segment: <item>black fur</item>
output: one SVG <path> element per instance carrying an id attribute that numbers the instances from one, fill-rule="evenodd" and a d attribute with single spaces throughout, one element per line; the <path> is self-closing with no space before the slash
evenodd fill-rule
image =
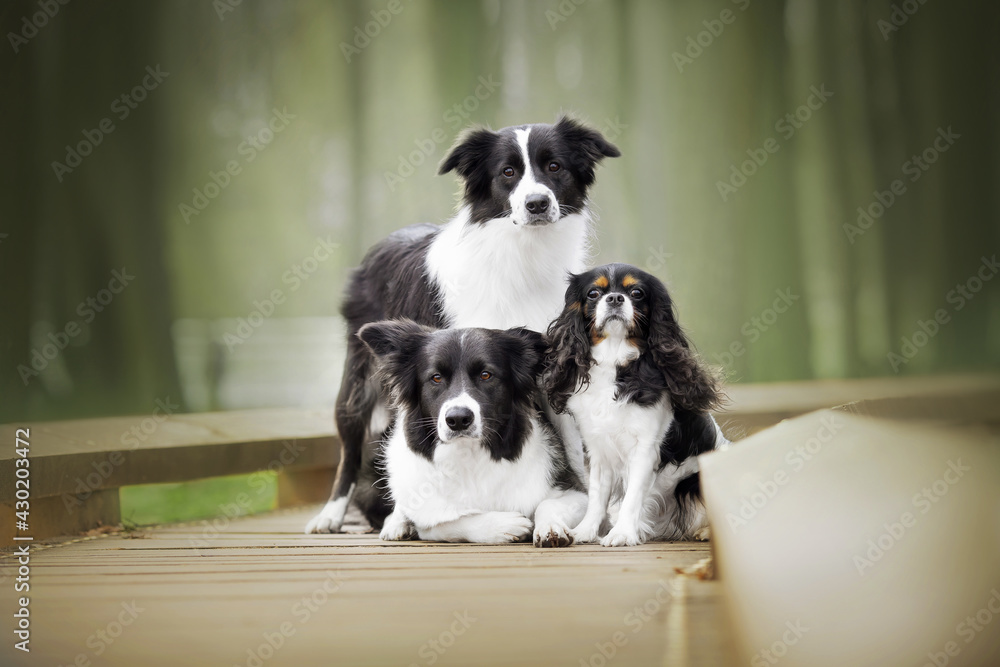
<path id="1" fill-rule="evenodd" d="M 569 396 L 589 383 L 590 370 L 594 362 L 591 353 L 592 339 L 597 334 L 594 320 L 597 300 L 587 296 L 594 289 L 602 295 L 611 292 L 627 294 L 638 287 L 642 297 L 632 298 L 633 320 L 628 326 L 629 339 L 639 350 L 638 358 L 618 368 L 616 378 L 616 399 L 651 407 L 667 395 L 674 413 L 674 420 L 660 447 L 659 468 L 671 463 L 676 464 L 713 448 L 716 440 L 715 424 L 708 413 L 721 403 L 721 395 L 716 378 L 708 368 L 702 365 L 677 322 L 673 304 L 663 283 L 653 276 L 635 267 L 623 264 L 611 264 L 572 277 L 567 291 L 564 311 L 548 329 L 549 346 L 546 356 L 542 384 L 554 409 L 559 412 L 565 411 Z M 622 284 L 627 276 L 631 278 L 629 287 Z"/>
<path id="2" fill-rule="evenodd" d="M 604 157 L 619 157 L 620 151 L 599 133 L 570 118 L 563 117 L 554 125 L 532 125 L 528 140 L 528 151 L 532 162 L 531 167 L 535 180 L 547 186 L 555 195 L 559 203 L 560 216 L 580 212 L 584 207 L 588 188 L 594 183 L 596 166 Z M 495 132 L 484 128 L 474 129 L 464 134 L 441 164 L 439 173 L 444 174 L 454 170 L 465 180 L 464 201 L 471 206 L 471 221 L 479 223 L 510 214 L 510 195 L 526 171 L 515 131 L 527 125 Z M 514 170 L 513 176 L 507 178 L 503 172 L 507 166 Z M 553 162 L 560 166 L 556 171 L 550 171 L 547 166 Z"/>
<path id="3" fill-rule="evenodd" d="M 441 406 L 450 399 L 466 392 L 479 404 L 485 428 L 481 442 L 494 460 L 517 460 L 532 429 L 532 417 L 539 414 L 537 384 L 545 343 L 541 334 L 519 328 L 503 331 L 476 329 L 431 330 L 408 320 L 369 323 L 359 330 L 359 337 L 379 360 L 381 375 L 397 406 L 406 410 L 404 425 L 408 447 L 431 461 L 438 442 L 437 421 Z M 482 372 L 489 372 L 490 378 L 481 378 Z"/>
<path id="4" fill-rule="evenodd" d="M 402 228 L 373 247 L 350 277 L 341 311 L 348 324 L 347 354 L 335 411 L 337 428 L 342 444 L 342 456 L 330 500 L 344 498 L 355 488 L 355 501 L 374 528 L 379 528 L 393 506 L 385 494 L 370 491 L 379 476 L 377 469 L 379 448 L 383 434 L 368 433 L 373 410 L 384 390 L 375 377 L 371 354 L 356 335 L 364 324 L 381 320 L 403 318 L 436 328 L 451 326 L 445 317 L 440 289 L 426 272 L 427 252 L 441 228 L 425 224 Z M 525 169 L 516 140 L 515 127 L 496 131 L 482 129 L 466 132 L 442 163 L 440 172 L 457 171 L 464 183 L 464 202 L 470 206 L 472 222 L 481 223 L 510 213 L 511 206 L 507 198 Z M 533 124 L 529 139 L 533 172 L 538 180 L 549 185 L 558 200 L 560 217 L 580 211 L 585 205 L 587 189 L 593 182 L 595 165 L 604 157 L 619 156 L 618 150 L 598 133 L 570 119 L 560 119 L 555 126 Z M 512 179 L 504 178 L 501 173 L 508 161 L 519 173 Z M 550 160 L 561 160 L 562 169 L 552 173 L 544 169 Z"/>
<path id="5" fill-rule="evenodd" d="M 635 315 L 628 327 L 630 339 L 639 349 L 640 357 L 617 370 L 617 395 L 627 402 L 651 406 L 667 393 L 674 411 L 707 412 L 719 404 L 721 396 L 716 377 L 697 357 L 677 321 L 672 301 L 663 283 L 641 269 L 625 264 L 609 264 L 571 277 L 567 290 L 564 311 L 548 328 L 549 347 L 546 356 L 543 385 L 551 403 L 557 411 L 564 411 L 568 396 L 587 384 L 593 361 L 590 350 L 595 329 L 596 300 L 587 297 L 592 289 L 604 294 L 611 291 L 628 293 L 631 289 L 639 288 L 644 296 L 632 300 Z M 627 288 L 619 283 L 629 275 L 636 282 Z M 608 282 L 606 287 L 598 287 L 599 278 Z"/>

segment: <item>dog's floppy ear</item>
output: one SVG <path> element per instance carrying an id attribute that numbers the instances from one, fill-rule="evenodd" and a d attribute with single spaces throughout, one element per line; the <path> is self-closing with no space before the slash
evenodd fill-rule
<path id="1" fill-rule="evenodd" d="M 508 329 L 504 332 L 507 343 L 505 353 L 509 361 L 515 391 L 520 395 L 531 395 L 538 389 L 537 380 L 539 375 L 542 371 L 547 344 L 544 336 L 537 332 L 521 327 Z"/>
<path id="2" fill-rule="evenodd" d="M 594 167 L 605 157 L 619 157 L 621 153 L 617 147 L 606 139 L 600 132 L 587 127 L 578 121 L 566 116 L 561 116 L 555 126 L 556 131 L 576 152 L 575 165 L 582 181 L 584 186 L 590 186 L 595 178 Z"/>
<path id="3" fill-rule="evenodd" d="M 416 360 L 427 337 L 432 330 L 409 320 L 388 320 L 365 324 L 357 333 L 358 337 L 378 360 L 381 374 L 397 398 L 409 404 L 413 404 L 418 384 L 416 369 Z"/>
<path id="4" fill-rule="evenodd" d="M 650 286 L 651 295 L 649 332 L 647 342 L 649 353 L 662 374 L 674 408 L 699 413 L 706 412 L 718 406 L 722 399 L 718 380 L 707 366 L 703 365 L 693 350 L 678 323 L 672 302 L 666 289 L 658 280 Z"/>
<path id="5" fill-rule="evenodd" d="M 489 156 L 494 148 L 499 137 L 495 132 L 485 128 L 472 128 L 461 135 L 454 146 L 441 164 L 438 173 L 442 175 L 454 170 L 465 182 L 466 197 L 481 194 L 483 190 L 489 187 L 490 181 L 488 170 Z"/>
<path id="6" fill-rule="evenodd" d="M 564 309 L 560 316 L 550 324 L 547 333 L 548 345 L 544 362 L 542 385 L 551 405 L 556 412 L 564 412 L 568 398 L 578 387 L 589 383 L 589 371 L 591 366 L 589 324 L 581 306 L 580 289 L 581 275 L 573 275 L 566 292 Z"/>

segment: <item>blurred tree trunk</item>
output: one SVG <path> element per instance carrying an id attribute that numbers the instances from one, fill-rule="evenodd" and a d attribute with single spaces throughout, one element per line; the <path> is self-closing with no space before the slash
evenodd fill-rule
<path id="1" fill-rule="evenodd" d="M 169 74 L 131 108 L 115 100 L 151 78 L 146 66 L 169 73 L 171 64 L 159 62 L 156 47 L 157 6 L 151 2 L 66 5 L 17 54 L 11 68 L 17 95 L 5 91 L 4 118 L 12 160 L 4 162 L 5 211 L 11 211 L 9 236 L 0 247 L 4 285 L 4 311 L 12 316 L 5 324 L 2 420 L 152 411 L 156 398 L 181 403 L 170 330 L 172 304 L 166 267 L 159 191 L 161 152 L 158 111 Z M 67 163 L 66 146 L 82 142 L 94 143 L 90 153 L 60 181 L 51 162 Z M 8 26 L 37 11 L 36 3 L 18 2 L 7 6 Z M 43 366 L 35 351 L 52 357 L 38 374 L 27 377 L 27 387 L 15 367 Z M 108 288 L 117 270 L 128 284 L 106 304 Z M 97 130 L 105 117 L 115 130 L 105 134 Z"/>

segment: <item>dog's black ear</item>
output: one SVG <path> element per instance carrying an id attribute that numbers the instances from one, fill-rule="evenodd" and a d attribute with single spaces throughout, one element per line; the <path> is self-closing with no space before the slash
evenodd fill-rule
<path id="1" fill-rule="evenodd" d="M 468 179 L 476 169 L 482 165 L 488 155 L 493 149 L 498 139 L 498 134 L 486 128 L 473 128 L 464 132 L 441 164 L 437 174 L 442 175 L 454 170 L 463 178 Z"/>
<path id="2" fill-rule="evenodd" d="M 583 310 L 581 293 L 582 285 L 581 275 L 572 275 L 566 292 L 564 309 L 560 316 L 550 324 L 547 333 L 548 344 L 543 365 L 542 386 L 554 411 L 564 413 L 568 397 L 581 386 L 589 383 L 589 372 L 592 362 L 590 351 L 589 323 Z"/>
<path id="3" fill-rule="evenodd" d="M 543 363 L 547 347 L 547 342 L 543 334 L 521 327 L 508 329 L 504 332 L 507 343 L 505 352 L 509 361 L 515 390 L 520 395 L 529 395 L 534 394 L 538 387 L 537 380 L 543 369 Z"/>
<path id="4" fill-rule="evenodd" d="M 409 320 L 388 320 L 365 324 L 357 333 L 358 337 L 378 360 L 381 374 L 397 399 L 412 404 L 418 384 L 416 371 L 417 365 L 416 361 L 427 337 L 433 330 Z"/>
<path id="5" fill-rule="evenodd" d="M 438 173 L 443 175 L 454 169 L 465 182 L 465 199 L 469 199 L 484 196 L 489 192 L 491 183 L 489 155 L 494 149 L 499 137 L 495 132 L 484 128 L 469 129 L 462 135 L 441 164 Z"/>
<path id="6" fill-rule="evenodd" d="M 584 186 L 590 186 L 595 178 L 594 168 L 598 162 L 607 157 L 616 158 L 621 154 L 618 148 L 610 142 L 599 132 L 586 126 L 572 118 L 564 116 L 559 118 L 555 127 L 556 131 L 576 152 L 575 165 L 582 181 Z"/>
<path id="7" fill-rule="evenodd" d="M 674 408 L 699 413 L 710 411 L 720 404 L 722 397 L 718 380 L 710 369 L 702 363 L 691 347 L 677 320 L 672 302 L 664 285 L 656 281 L 650 285 L 651 309 L 647 348 L 654 362 L 662 374 Z"/>

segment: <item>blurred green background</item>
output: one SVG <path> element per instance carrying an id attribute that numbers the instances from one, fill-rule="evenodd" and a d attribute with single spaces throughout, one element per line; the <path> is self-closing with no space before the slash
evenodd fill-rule
<path id="1" fill-rule="evenodd" d="M 619 260 L 638 264 L 669 282 L 683 322 L 703 355 L 741 382 L 969 371 L 1000 366 L 1000 282 L 990 261 L 1000 246 L 998 9 L 995 3 L 784 0 L 542 0 L 204 1 L 59 3 L 15 0 L 2 8 L 0 232 L 2 422 L 150 413 L 159 398 L 188 411 L 283 405 L 330 406 L 338 383 L 343 343 L 337 308 L 347 272 L 368 246 L 392 230 L 419 221 L 442 222 L 453 213 L 459 186 L 452 176 L 436 176 L 436 166 L 464 126 L 553 122 L 561 112 L 575 115 L 607 133 L 624 154 L 603 164 L 591 199 L 600 218 L 594 263 Z"/>

